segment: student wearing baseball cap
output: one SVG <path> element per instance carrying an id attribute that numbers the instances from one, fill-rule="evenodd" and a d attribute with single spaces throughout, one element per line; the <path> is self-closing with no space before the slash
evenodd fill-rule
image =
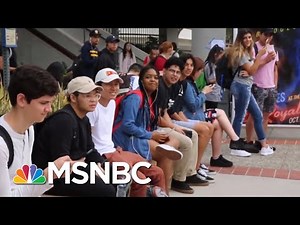
<path id="1" fill-rule="evenodd" d="M 120 84 L 123 84 L 123 81 L 115 70 L 109 68 L 105 68 L 97 72 L 95 80 L 96 84 L 101 86 L 103 90 L 95 110 L 93 112 L 89 112 L 87 115 L 91 124 L 93 141 L 95 144 L 95 149 L 110 162 L 120 162 L 120 161 L 128 163 L 131 167 L 138 162 L 145 162 L 146 160 L 138 154 L 123 150 L 122 148 L 115 146 L 112 140 L 113 124 L 116 105 L 115 99 L 118 95 Z M 158 166 L 153 165 L 149 168 L 140 168 L 138 171 L 138 176 L 141 180 L 147 177 L 151 179 L 149 185 L 141 185 L 133 181 L 130 187 L 130 197 L 144 197 L 148 196 L 155 197 L 163 197 L 167 196 L 165 192 L 166 188 L 163 171 Z"/>
<path id="2" fill-rule="evenodd" d="M 48 118 L 40 129 L 36 137 L 33 150 L 33 162 L 40 168 L 44 168 L 51 159 L 55 159 L 61 156 L 67 155 L 73 160 L 88 163 L 88 167 L 79 169 L 89 174 L 90 170 L 89 162 L 95 162 L 100 167 L 105 160 L 94 148 L 94 144 L 92 140 L 91 131 L 91 126 L 86 114 L 95 110 L 98 101 L 100 97 L 101 87 L 95 84 L 91 78 L 85 76 L 81 76 L 71 80 L 68 84 L 67 91 L 68 104 Z M 92 176 L 96 183 L 92 184 L 89 176 L 88 181 L 83 184 L 78 184 L 73 182 L 73 178 L 82 180 L 82 176 L 72 172 L 69 185 L 64 178 L 53 179 L 54 187 L 49 190 L 46 194 L 62 196 L 81 196 L 116 197 L 115 187 L 110 184 L 105 184 L 103 180 L 98 176 Z"/>

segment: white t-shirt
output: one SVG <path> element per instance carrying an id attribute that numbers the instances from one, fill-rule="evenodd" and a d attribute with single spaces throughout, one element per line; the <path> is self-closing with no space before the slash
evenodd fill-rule
<path id="1" fill-rule="evenodd" d="M 6 143 L 1 136 L 0 139 L 0 196 L 14 196 L 18 197 L 27 196 L 35 196 L 37 197 L 41 195 L 53 186 L 47 183 L 42 185 L 35 185 L 31 184 L 27 185 L 18 185 L 13 182 L 13 178 L 16 176 L 16 172 L 18 169 L 22 169 L 23 165 L 32 166 L 31 156 L 34 139 L 34 134 L 33 125 L 29 129 L 29 133 L 27 130 L 24 134 L 20 134 L 14 131 L 4 119 L 3 115 L 0 119 L 0 123 L 7 131 L 11 136 L 14 148 L 14 157 L 13 162 L 9 170 L 7 166 L 9 155 L 9 151 Z"/>
<path id="2" fill-rule="evenodd" d="M 115 151 L 114 144 L 112 140 L 112 131 L 114 119 L 115 107 L 116 107 L 115 100 L 110 100 L 106 108 L 99 103 L 97 104 L 96 109 L 92 112 L 87 113 L 87 117 L 89 118 L 91 124 L 92 130 L 92 138 L 95 145 L 95 147 L 101 155 L 107 153 L 111 153 Z"/>

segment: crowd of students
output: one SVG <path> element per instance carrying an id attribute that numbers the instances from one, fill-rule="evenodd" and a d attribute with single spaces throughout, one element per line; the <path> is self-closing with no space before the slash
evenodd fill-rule
<path id="1" fill-rule="evenodd" d="M 120 93 L 120 88 L 124 83 L 125 77 L 119 75 L 115 68 L 100 68 L 94 78 L 87 76 L 78 76 L 69 82 L 66 89 L 68 104 L 52 115 L 47 117 L 51 110 L 51 106 L 59 89 L 58 83 L 50 73 L 45 70 L 35 66 L 24 65 L 17 68 L 8 88 L 9 95 L 12 106 L 11 110 L 0 118 L 0 123 L 10 134 L 14 146 L 15 154 L 12 166 L 8 168 L 9 151 L 4 139 L 0 137 L 0 177 L 1 181 L 0 196 L 39 196 L 44 193 L 62 196 L 103 196 L 112 197 L 117 195 L 117 185 L 104 183 L 100 176 L 96 176 L 94 184 L 88 181 L 80 185 L 74 183 L 72 179 L 80 179 L 80 175 L 71 172 L 71 182 L 67 183 L 65 175 L 55 178 L 53 184 L 37 185 L 18 185 L 13 182 L 16 171 L 24 165 L 34 164 L 43 170 L 46 179 L 48 174 L 48 162 L 54 162 L 57 168 L 61 168 L 67 161 L 72 165 L 77 162 L 96 163 L 100 170 L 104 170 L 104 162 L 126 162 L 130 167 L 139 162 L 151 162 L 152 166 L 148 168 L 141 167 L 136 174 L 141 179 L 150 178 L 151 182 L 146 185 L 132 181 L 128 197 L 164 197 L 169 195 L 170 189 L 189 194 L 194 193 L 193 186 L 206 186 L 215 181 L 213 175 L 217 173 L 209 167 L 232 167 L 234 163 L 223 157 L 221 150 L 223 133 L 224 130 L 231 140 L 229 146 L 232 155 L 241 156 L 250 156 L 249 149 L 252 132 L 247 141 L 240 137 L 240 127 L 248 109 L 254 120 L 254 127 L 258 137 L 260 155 L 270 155 L 275 150 L 268 145 L 263 127 L 262 104 L 258 105 L 251 91 L 254 75 L 264 65 L 277 61 L 274 53 L 261 45 L 255 60 L 253 58 L 253 41 L 251 32 L 246 29 L 240 29 L 230 54 L 233 67 L 242 66 L 241 73 L 236 75 L 231 89 L 238 104 L 235 107 L 236 115 L 232 126 L 223 110 L 218 108 L 210 96 L 221 89 L 208 83 L 200 89 L 195 85 L 200 76 L 205 76 L 202 70 L 209 71 L 209 80 L 214 81 L 215 64 L 219 57 L 220 49 L 214 50 L 207 59 L 207 65 L 200 59 L 190 54 L 175 56 L 172 43 L 165 41 L 160 49 L 161 60 L 142 66 L 134 75 L 137 79 L 134 88 L 127 89 L 128 93 L 121 101 L 116 115 L 116 99 Z M 212 155 L 208 166 L 203 163 L 202 157 L 210 141 L 212 145 Z M 261 43 L 269 45 L 270 32 L 263 30 L 261 35 L 268 37 L 268 42 L 262 36 Z M 34 134 L 33 125 L 42 122 L 43 126 Z M 90 175 L 90 166 L 82 169 Z M 92 38 L 99 38 L 96 33 Z M 247 94 L 243 99 L 238 97 Z"/>

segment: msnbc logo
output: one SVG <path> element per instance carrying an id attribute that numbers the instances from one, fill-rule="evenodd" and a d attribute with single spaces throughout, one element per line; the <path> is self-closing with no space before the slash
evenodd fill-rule
<path id="1" fill-rule="evenodd" d="M 16 184 L 45 184 L 46 182 L 46 178 L 43 174 L 43 170 L 37 167 L 36 165 L 32 164 L 31 166 L 27 165 L 23 165 L 22 168 L 16 170 L 16 176 L 14 176 L 13 181 Z"/>

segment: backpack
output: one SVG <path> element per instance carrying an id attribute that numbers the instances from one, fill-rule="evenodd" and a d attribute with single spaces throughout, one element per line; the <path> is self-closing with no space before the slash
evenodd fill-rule
<path id="1" fill-rule="evenodd" d="M 258 47 L 256 43 L 254 43 L 254 44 L 253 48 L 254 46 L 255 56 L 258 54 Z"/>
<path id="2" fill-rule="evenodd" d="M 202 92 L 201 91 L 207 84 L 204 72 L 202 72 L 202 73 L 198 78 L 196 81 L 196 84 L 198 91 Z"/>
<path id="3" fill-rule="evenodd" d="M 7 145 L 9 152 L 9 153 L 8 167 L 9 169 L 13 161 L 14 155 L 14 149 L 12 140 L 9 134 L 5 128 L 1 125 L 0 126 L 0 136 L 3 138 Z"/>
<path id="4" fill-rule="evenodd" d="M 139 96 L 141 100 L 141 102 L 139 108 L 142 108 L 143 104 L 143 97 L 142 93 L 140 89 L 136 89 L 128 92 L 122 95 L 117 96 L 116 100 L 115 98 L 116 105 L 115 110 L 114 121 L 116 121 L 116 119 L 120 111 L 121 104 L 123 100 L 123 99 L 132 94 L 135 94 Z M 121 126 L 122 122 L 122 120 L 121 120 L 116 123 L 113 124 L 113 132 Z"/>
<path id="5" fill-rule="evenodd" d="M 81 58 L 81 54 L 79 54 L 73 61 L 71 66 L 68 70 L 67 72 L 72 71 L 73 77 L 74 78 L 78 76 L 79 74 L 80 76 L 80 72 Z"/>
<path id="6" fill-rule="evenodd" d="M 215 69 L 216 75 L 216 79 L 217 83 L 222 87 L 220 88 L 230 89 L 231 84 L 236 74 L 240 71 L 241 67 L 239 66 L 234 72 L 232 69 L 229 65 L 229 59 L 227 55 L 228 54 L 223 54 L 223 56 L 217 61 L 216 66 L 216 71 Z"/>
<path id="7" fill-rule="evenodd" d="M 9 153 L 8 167 L 9 169 L 12 164 L 14 157 L 14 148 L 13 143 L 11 137 L 5 128 L 1 125 L 0 126 L 0 136 L 3 138 L 7 145 L 9 152 Z M 27 129 L 28 134 L 29 136 L 29 129 Z"/>

